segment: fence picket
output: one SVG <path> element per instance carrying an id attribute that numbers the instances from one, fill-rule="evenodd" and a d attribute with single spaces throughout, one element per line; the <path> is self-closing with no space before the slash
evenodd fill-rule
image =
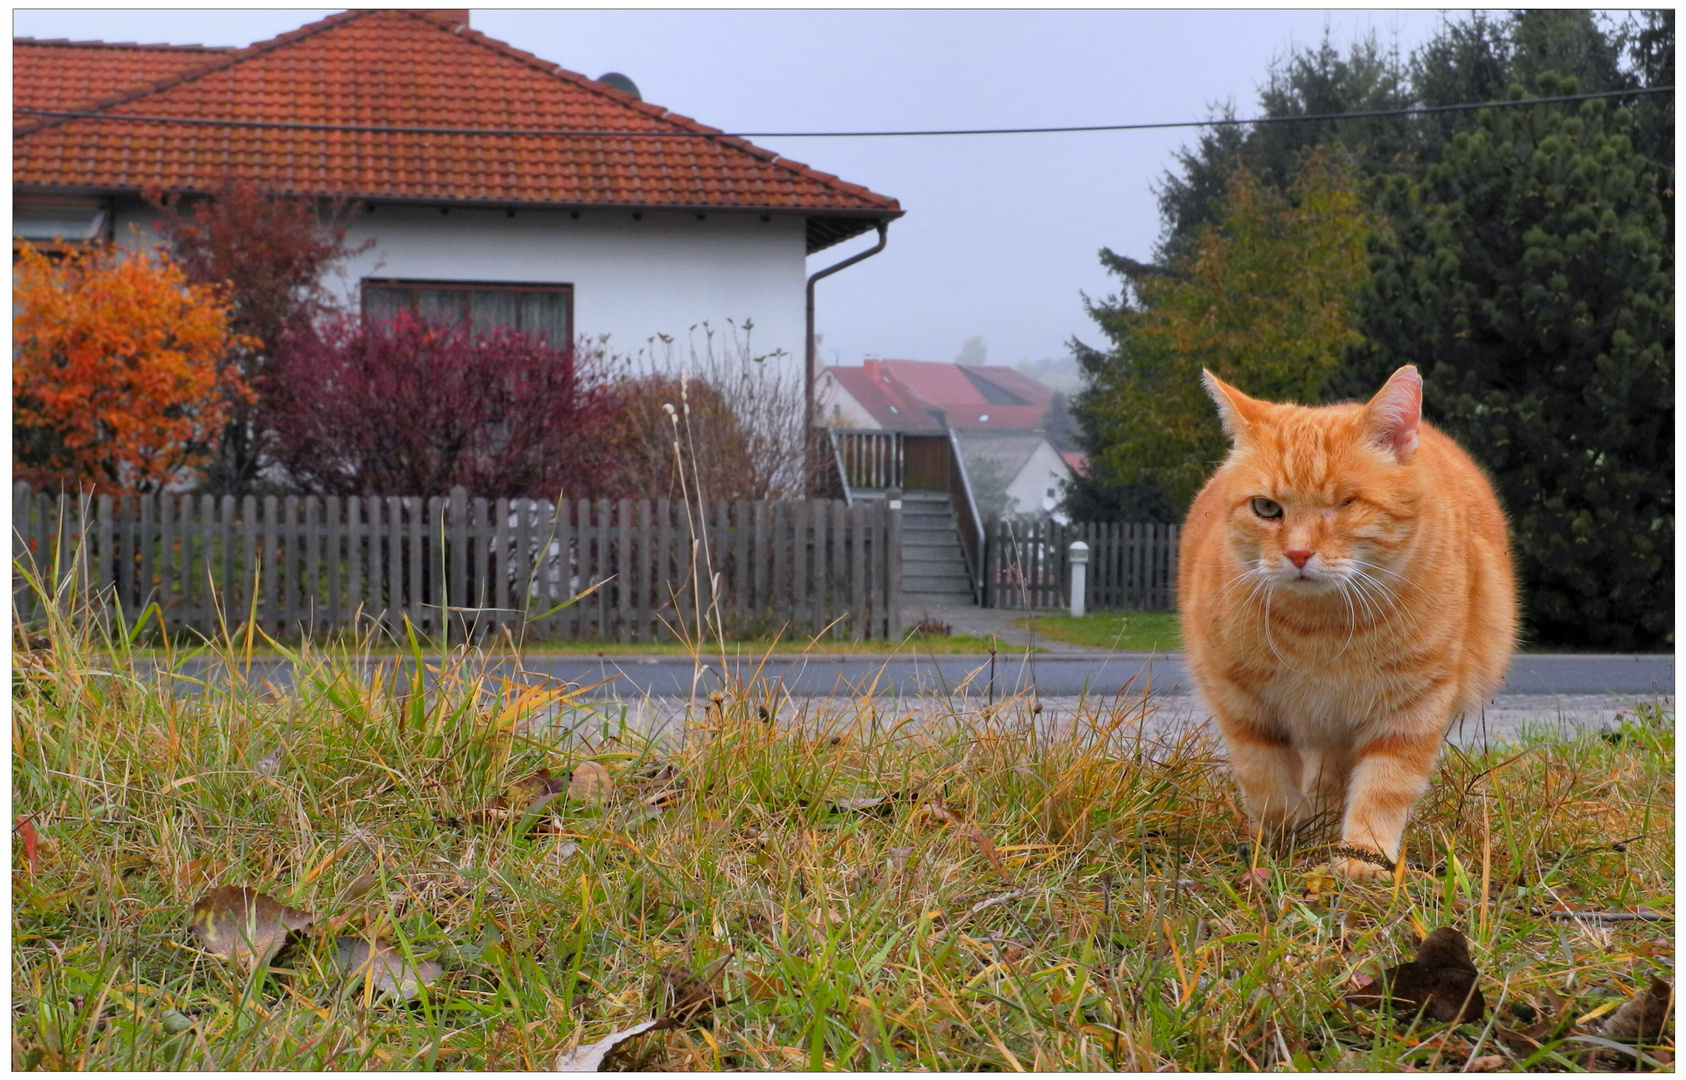
<path id="1" fill-rule="evenodd" d="M 631 640 L 633 611 L 631 603 L 634 584 L 631 565 L 632 553 L 631 547 L 632 537 L 630 500 L 622 497 L 615 506 L 614 531 L 616 535 L 615 567 L 616 637 L 623 643 Z"/>
<path id="2" fill-rule="evenodd" d="M 540 611 L 549 611 L 573 594 L 575 558 L 572 539 L 571 518 L 574 502 L 564 498 L 553 507 L 543 507 L 540 518 L 541 586 L 547 594 Z M 547 635 L 571 639 L 575 637 L 573 627 L 578 606 L 570 606 L 554 613 L 545 620 L 544 631 Z"/>
<path id="3" fill-rule="evenodd" d="M 385 500 L 387 516 L 386 541 L 385 549 L 387 593 L 385 611 L 385 625 L 393 640 L 397 641 L 402 631 L 404 606 L 403 569 L 403 552 L 404 529 L 403 499 L 396 496 L 387 496 Z"/>
<path id="4" fill-rule="evenodd" d="M 383 511 L 381 498 L 367 495 L 363 500 L 362 522 L 366 543 L 364 550 L 365 575 L 361 592 L 366 624 L 371 629 L 381 626 L 384 620 L 383 573 L 384 565 L 382 549 Z"/>
<path id="5" fill-rule="evenodd" d="M 753 506 L 753 549 L 751 557 L 752 585 L 750 602 L 754 610 L 766 612 L 771 608 L 767 584 L 770 567 L 770 555 L 767 538 L 770 504 L 759 502 Z"/>
<path id="6" fill-rule="evenodd" d="M 795 504 L 790 507 L 791 531 L 791 621 L 793 630 L 799 633 L 807 630 L 808 542 L 808 522 L 805 504 Z"/>

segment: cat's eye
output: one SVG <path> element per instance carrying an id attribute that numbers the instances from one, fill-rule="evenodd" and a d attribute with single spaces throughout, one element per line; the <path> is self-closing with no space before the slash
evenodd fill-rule
<path id="1" fill-rule="evenodd" d="M 1349 496 L 1342 501 L 1341 506 L 1344 507 L 1352 505 L 1356 500 L 1356 496 Z"/>
<path id="2" fill-rule="evenodd" d="M 1274 501 L 1267 498 L 1256 497 L 1251 500 L 1252 510 L 1261 518 L 1270 519 L 1280 518 L 1283 513 L 1282 507 Z"/>

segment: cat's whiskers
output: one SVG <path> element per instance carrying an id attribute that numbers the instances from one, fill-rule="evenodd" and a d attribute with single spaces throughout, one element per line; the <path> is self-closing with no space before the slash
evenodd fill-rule
<path id="1" fill-rule="evenodd" d="M 1361 567 L 1371 570 L 1375 570 L 1392 575 L 1402 582 L 1410 580 L 1407 576 L 1391 568 L 1353 556 L 1348 556 L 1349 561 Z"/>
<path id="2" fill-rule="evenodd" d="M 1365 608 L 1367 613 L 1373 620 L 1385 627 L 1387 623 L 1386 613 L 1380 609 L 1370 597 L 1362 581 L 1355 578 L 1350 577 L 1345 580 L 1352 586 L 1354 594 Z"/>
<path id="3" fill-rule="evenodd" d="M 1392 590 L 1383 582 L 1362 569 L 1354 567 L 1353 573 L 1356 580 L 1364 582 L 1376 589 L 1382 599 L 1386 601 L 1393 611 L 1399 615 L 1402 628 L 1410 623 L 1410 618 L 1406 610 L 1401 606 Z"/>
<path id="4" fill-rule="evenodd" d="M 1263 631 L 1267 646 L 1279 662 L 1285 667 L 1297 674 L 1304 674 L 1303 669 L 1287 661 L 1275 643 L 1271 632 L 1270 603 L 1274 590 L 1268 587 L 1271 583 L 1271 578 L 1267 575 L 1262 577 L 1261 583 L 1265 586 L 1264 595 Z"/>
<path id="5" fill-rule="evenodd" d="M 1348 582 L 1343 578 L 1336 578 L 1335 582 L 1339 593 L 1347 605 L 1349 616 L 1349 632 L 1341 648 L 1332 659 L 1338 659 L 1343 656 L 1352 643 L 1357 629 L 1357 615 L 1351 598 L 1348 594 Z"/>
<path id="6" fill-rule="evenodd" d="M 1231 589 L 1257 574 L 1258 566 L 1250 568 L 1245 568 L 1234 575 L 1218 590 L 1216 597 L 1220 598 Z M 1245 603 L 1251 599 L 1251 595 L 1242 602 Z"/>
<path id="7" fill-rule="evenodd" d="M 1268 590 L 1271 584 L 1270 576 L 1261 563 L 1245 572 L 1244 577 L 1251 577 L 1255 579 L 1254 587 L 1241 602 L 1244 605 L 1250 604 L 1261 590 L 1266 590 L 1268 595 Z M 1268 614 L 1268 602 L 1265 608 Z"/>
<path id="8" fill-rule="evenodd" d="M 1386 629 L 1395 625 L 1394 615 L 1398 615 L 1397 626 L 1398 632 L 1408 632 L 1410 621 L 1406 613 L 1394 599 L 1390 591 L 1378 581 L 1369 575 L 1357 572 L 1354 580 L 1366 595 L 1385 604 L 1389 610 L 1384 610 L 1378 603 L 1377 608 L 1378 620 L 1382 628 Z"/>

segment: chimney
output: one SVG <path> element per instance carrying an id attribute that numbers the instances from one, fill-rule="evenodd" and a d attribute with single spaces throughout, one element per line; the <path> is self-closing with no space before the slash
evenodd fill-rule
<path id="1" fill-rule="evenodd" d="M 456 25 L 468 27 L 470 13 L 469 9 L 419 9 L 418 14 L 427 19 L 447 26 Z"/>
<path id="2" fill-rule="evenodd" d="M 877 378 L 881 377 L 880 364 L 880 360 L 873 358 L 863 359 L 862 366 L 868 376 L 872 378 Z"/>

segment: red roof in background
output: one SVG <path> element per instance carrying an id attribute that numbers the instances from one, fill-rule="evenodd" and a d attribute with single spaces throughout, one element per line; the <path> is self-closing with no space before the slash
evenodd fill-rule
<path id="1" fill-rule="evenodd" d="M 862 367 L 831 367 L 826 370 L 884 427 L 908 430 L 953 428 L 965 430 L 1024 431 L 1040 429 L 1054 390 L 1009 367 L 902 360 L 867 360 Z"/>
<path id="2" fill-rule="evenodd" d="M 1086 475 L 1088 460 L 1087 455 L 1081 452 L 1070 451 L 1059 454 L 1076 475 Z"/>
<path id="3" fill-rule="evenodd" d="M 827 371 L 882 427 L 901 430 L 945 430 L 946 426 L 933 415 L 932 406 L 893 381 L 864 367 L 828 367 Z"/>
<path id="4" fill-rule="evenodd" d="M 14 105 L 32 108 L 72 109 L 205 66 L 236 50 L 216 47 L 76 42 L 14 38 L 13 57 Z"/>
<path id="5" fill-rule="evenodd" d="M 23 41 L 14 44 L 14 106 L 99 113 L 90 117 L 44 117 L 14 113 L 14 184 L 84 191 L 209 191 L 229 179 L 249 179 L 274 192 L 412 202 L 711 208 L 805 213 L 811 252 L 902 214 L 897 201 L 790 160 L 552 64 L 434 13 L 360 10 L 342 13 L 244 49 L 196 51 Z M 345 130 L 346 126 L 713 133 L 720 137 L 573 136 Z M 59 69 L 76 73 L 61 89 L 49 88 Z"/>

